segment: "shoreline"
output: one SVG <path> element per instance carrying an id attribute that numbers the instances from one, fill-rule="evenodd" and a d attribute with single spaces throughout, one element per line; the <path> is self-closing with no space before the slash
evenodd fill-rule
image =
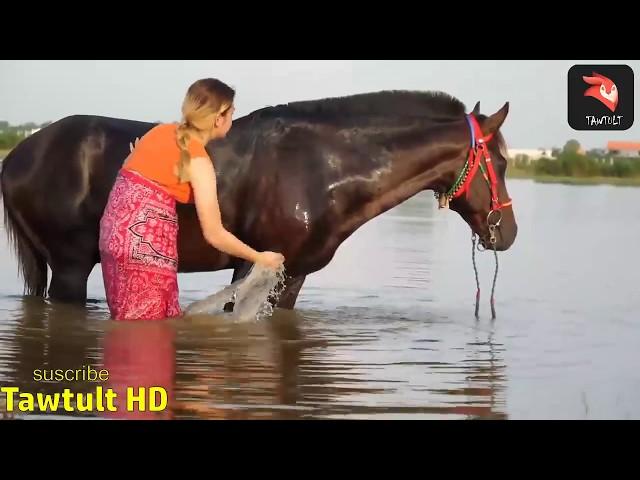
<path id="1" fill-rule="evenodd" d="M 519 171 L 511 171 L 507 170 L 506 180 L 515 179 L 525 179 L 532 180 L 539 183 L 549 183 L 569 185 L 584 185 L 588 186 L 599 185 L 626 186 L 632 186 L 636 187 L 640 186 L 640 177 L 607 177 L 603 176 L 585 177 L 562 176 L 546 175 L 540 175 Z"/>

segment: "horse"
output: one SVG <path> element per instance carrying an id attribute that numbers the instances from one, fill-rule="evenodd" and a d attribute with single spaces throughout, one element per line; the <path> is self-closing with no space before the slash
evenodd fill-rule
<path id="1" fill-rule="evenodd" d="M 443 205 L 458 213 L 485 247 L 504 252 L 516 241 L 517 225 L 505 182 L 505 143 L 500 129 L 508 114 L 509 102 L 490 116 L 480 114 L 479 101 L 470 114 L 460 100 L 444 92 L 391 90 L 287 103 L 258 109 L 236 120 L 227 137 L 205 145 L 216 167 L 222 221 L 228 230 L 255 249 L 281 252 L 285 256 L 286 280 L 277 308 L 293 309 L 306 276 L 327 266 L 340 244 L 370 220 L 423 191 L 431 189 Z M 91 115 L 74 115 L 60 119 L 23 140 L 5 158 L 0 175 L 0 189 L 4 197 L 5 227 L 18 258 L 25 295 L 48 296 L 52 301 L 76 303 L 87 302 L 87 277 L 100 260 L 98 247 L 99 223 L 117 174 L 130 150 L 130 144 L 154 127 L 155 123 Z M 244 278 L 252 264 L 213 249 L 203 238 L 194 204 L 178 204 L 179 232 L 178 236 L 179 272 L 200 272 L 233 269 L 232 282 Z M 47 293 L 47 264 L 53 274 Z M 474 175 L 479 166 L 484 175 Z"/>

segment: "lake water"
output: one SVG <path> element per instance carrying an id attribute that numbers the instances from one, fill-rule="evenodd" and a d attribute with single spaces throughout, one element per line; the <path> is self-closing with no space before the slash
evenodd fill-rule
<path id="1" fill-rule="evenodd" d="M 271 320 L 249 325 L 229 325 L 213 319 L 118 325 L 108 319 L 99 264 L 89 280 L 89 295 L 93 300 L 86 308 L 52 305 L 37 299 L 23 297 L 15 259 L 7 247 L 5 231 L 0 231 L 0 385 L 18 386 L 28 392 L 95 391 L 96 383 L 35 383 L 33 369 L 80 369 L 84 364 L 109 370 L 109 385 L 116 389 L 129 385 L 155 385 L 165 387 L 170 398 L 166 411 L 144 415 L 154 418 L 259 419 L 357 418 L 362 419 L 640 419 L 640 291 L 638 244 L 640 237 L 640 189 L 632 187 L 551 185 L 513 179 L 509 183 L 520 231 L 512 250 L 499 254 L 500 267 L 496 290 L 497 320 L 491 321 L 489 299 L 494 263 L 492 252 L 477 253 L 482 290 L 479 321 L 474 318 L 475 289 L 469 228 L 453 211 L 438 211 L 432 195 L 424 193 L 365 225 L 343 244 L 329 267 L 308 277 L 294 312 L 277 311 Z M 230 281 L 231 271 L 179 275 L 183 305 L 211 294 Z"/>

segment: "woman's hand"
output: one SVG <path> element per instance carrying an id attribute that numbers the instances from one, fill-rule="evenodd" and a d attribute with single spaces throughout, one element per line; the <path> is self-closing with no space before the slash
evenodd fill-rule
<path id="1" fill-rule="evenodd" d="M 130 153 L 132 153 L 134 149 L 138 146 L 139 139 L 137 136 L 134 143 L 130 142 L 129 145 L 130 149 Z"/>
<path id="2" fill-rule="evenodd" d="M 256 263 L 271 269 L 276 270 L 282 265 L 285 260 L 283 254 L 268 251 L 264 251 L 259 253 Z"/>

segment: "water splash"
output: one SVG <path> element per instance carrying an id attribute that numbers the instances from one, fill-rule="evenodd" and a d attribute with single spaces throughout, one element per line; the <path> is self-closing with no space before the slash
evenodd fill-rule
<path id="1" fill-rule="evenodd" d="M 277 271 L 258 265 L 254 265 L 246 277 L 235 282 L 216 293 L 202 300 L 194 302 L 184 310 L 184 316 L 199 315 L 219 315 L 224 316 L 235 322 L 241 322 L 260 321 L 270 317 L 273 313 L 273 304 L 277 304 L 285 287 L 285 270 L 283 265 Z M 234 303 L 233 312 L 225 312 L 224 307 L 229 302 Z"/>

